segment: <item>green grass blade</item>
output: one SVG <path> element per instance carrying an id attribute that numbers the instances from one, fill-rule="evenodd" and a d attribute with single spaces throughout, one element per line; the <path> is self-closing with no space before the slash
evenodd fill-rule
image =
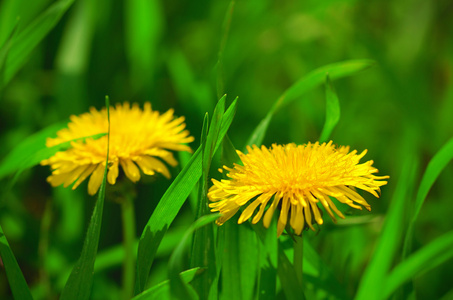
<path id="1" fill-rule="evenodd" d="M 60 0 L 52 5 L 33 22 L 17 35 L 14 39 L 5 64 L 4 75 L 4 81 L 0 83 L 0 88 L 7 84 L 15 74 L 25 63 L 29 55 L 32 51 L 56 25 L 63 15 L 75 0 Z"/>
<path id="2" fill-rule="evenodd" d="M 146 290 L 140 294 L 131 299 L 133 300 L 160 300 L 171 299 L 170 294 L 170 280 L 166 280 Z M 183 282 L 187 284 L 194 279 L 200 268 L 195 268 L 184 271 L 179 274 Z"/>
<path id="3" fill-rule="evenodd" d="M 71 273 L 62 292 L 60 299 L 89 299 L 91 292 L 91 288 L 93 281 L 93 272 L 99 241 L 105 194 L 105 190 L 108 168 L 109 146 L 109 137 L 107 145 L 107 152 L 103 180 L 98 193 L 98 196 L 89 225 L 87 233 L 82 250 L 82 252 Z M 109 99 L 106 96 L 106 104 L 108 120 L 108 133 L 110 133 Z"/>
<path id="4" fill-rule="evenodd" d="M 210 226 L 205 226 L 195 231 L 193 241 L 191 258 L 190 263 L 190 267 L 203 267 L 207 268 L 205 272 L 195 279 L 193 283 L 194 288 L 202 299 L 207 299 L 209 296 L 210 286 L 216 276 L 216 261 L 214 249 L 214 234 L 212 225 Z M 219 101 L 214 111 L 208 133 L 206 125 L 204 128 L 204 133 L 202 136 L 202 175 L 199 182 L 198 207 L 197 219 L 209 213 L 207 193 L 208 191 L 208 176 L 212 159 L 215 153 L 215 146 L 217 142 L 220 129 L 222 115 L 224 114 L 226 94 Z"/>
<path id="5" fill-rule="evenodd" d="M 453 138 L 452 138 L 437 152 L 429 163 L 423 176 L 417 193 L 415 204 L 415 208 L 405 237 L 403 253 L 403 257 L 407 257 L 410 253 L 412 248 L 412 241 L 414 230 L 415 223 L 429 191 L 438 177 L 442 171 L 448 164 L 453 158 Z"/>
<path id="6" fill-rule="evenodd" d="M 384 291 L 384 298 L 389 298 L 394 291 L 400 286 L 406 282 L 442 264 L 453 257 L 453 231 L 450 231 L 422 248 L 394 268 L 387 278 Z"/>
<path id="7" fill-rule="evenodd" d="M 31 293 L 23 275 L 19 266 L 11 249 L 1 226 L 0 227 L 0 254 L 5 270 L 12 293 L 15 299 L 33 299 Z"/>
<path id="8" fill-rule="evenodd" d="M 377 299 L 383 299 L 383 291 L 382 284 L 386 279 L 392 263 L 400 246 L 400 241 L 402 237 L 405 226 L 405 213 L 407 206 L 407 198 L 408 190 L 412 185 L 416 168 L 414 161 L 409 155 L 405 162 L 390 206 L 387 215 L 382 232 L 371 260 L 360 283 L 357 294 L 355 299 L 361 300 L 362 299 L 370 300 Z"/>
<path id="9" fill-rule="evenodd" d="M 340 105 L 338 97 L 334 88 L 331 82 L 329 75 L 327 75 L 325 84 L 326 98 L 326 117 L 325 122 L 319 141 L 320 143 L 327 142 L 334 128 L 337 124 L 340 118 Z"/>
<path id="10" fill-rule="evenodd" d="M 216 220 L 221 215 L 217 214 L 211 214 L 209 215 L 203 216 L 195 221 L 186 231 L 177 247 L 176 247 L 169 260 L 168 265 L 168 272 L 170 283 L 170 290 L 171 294 L 174 298 L 181 299 L 198 299 L 197 295 L 182 279 L 179 274 L 180 270 L 183 269 L 184 253 L 187 247 L 191 237 L 194 231 Z"/>
<path id="11" fill-rule="evenodd" d="M 293 266 L 284 252 L 281 246 L 279 246 L 278 253 L 278 266 L 277 270 L 281 285 L 287 299 L 292 300 L 305 299 L 303 288 L 300 284 L 297 278 L 296 272 Z"/>
<path id="12" fill-rule="evenodd" d="M 217 84 L 216 88 L 217 92 L 217 97 L 221 97 L 225 93 L 224 88 L 224 73 L 223 62 L 224 52 L 226 45 L 230 29 L 233 13 L 235 5 L 235 0 L 231 0 L 226 12 L 223 22 L 222 29 L 222 37 L 220 43 L 218 54 L 217 65 L 217 70 L 216 74 Z"/>
<path id="13" fill-rule="evenodd" d="M 253 299 L 256 288 L 256 280 L 258 279 L 259 263 L 258 242 L 256 239 L 256 235 L 247 224 L 238 225 L 235 221 L 230 220 L 223 225 L 225 233 L 224 250 L 223 254 L 222 273 L 222 299 Z"/>
<path id="14" fill-rule="evenodd" d="M 325 80 L 326 74 L 328 74 L 332 80 L 351 75 L 368 68 L 374 65 L 374 61 L 368 60 L 350 60 L 324 66 L 315 70 L 303 77 L 284 92 L 274 104 L 266 116 L 258 125 L 248 140 L 247 145 L 261 145 L 271 120 L 273 116 L 280 107 L 285 104 L 285 105 L 297 99 L 308 91 L 322 84 Z"/>
<path id="15" fill-rule="evenodd" d="M 202 170 L 201 146 L 194 154 L 189 162 L 175 179 L 160 200 L 154 212 L 148 221 L 142 233 L 139 243 L 137 261 L 137 278 L 135 291 L 137 295 L 144 289 L 153 260 L 158 247 L 164 235 L 197 182 L 201 176 Z M 217 142 L 215 147 L 215 151 L 219 147 L 221 142 L 233 120 L 237 105 L 237 98 L 230 106 L 222 117 L 221 125 Z"/>

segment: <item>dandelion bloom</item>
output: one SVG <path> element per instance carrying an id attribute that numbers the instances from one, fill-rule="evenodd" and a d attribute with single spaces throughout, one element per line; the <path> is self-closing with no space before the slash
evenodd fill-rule
<path id="1" fill-rule="evenodd" d="M 388 183 L 383 180 L 390 176 L 376 176 L 372 174 L 379 171 L 372 166 L 372 160 L 359 164 L 359 160 L 366 154 L 367 150 L 358 155 L 356 150 L 349 152 L 349 147 L 342 146 L 336 149 L 331 140 L 328 144 L 310 143 L 303 145 L 290 144 L 284 145 L 273 144 L 271 148 L 253 146 L 247 148 L 248 154 L 237 151 L 243 165 L 235 164 L 233 168 L 223 167 L 227 171 L 229 179 L 219 181 L 212 179 L 214 185 L 209 189 L 208 196 L 213 203 L 208 204 L 213 212 L 219 212 L 223 215 L 218 219 L 217 224 L 221 225 L 229 219 L 243 206 L 248 205 L 242 212 L 237 223 L 241 224 L 252 216 L 259 206 L 259 210 L 252 219 L 252 223 L 256 224 L 263 216 L 263 225 L 268 229 L 275 209 L 280 206 L 280 214 L 277 227 L 278 237 L 282 233 L 288 221 L 296 234 L 300 235 L 306 223 L 313 231 L 312 218 L 321 226 L 323 221 L 318 204 L 319 202 L 335 222 L 336 220 L 332 210 L 343 219 L 343 214 L 339 211 L 330 197 L 336 198 L 340 202 L 357 209 L 365 208 L 370 211 L 370 206 L 361 195 L 356 192 L 355 188 L 361 189 L 379 197 L 380 187 Z M 266 210 L 269 200 L 271 203 Z"/>
<path id="2" fill-rule="evenodd" d="M 190 147 L 184 144 L 194 140 L 185 129 L 184 117 L 175 118 L 171 109 L 162 114 L 152 110 L 150 103 L 145 103 L 143 111 L 136 103 L 131 106 L 126 102 L 110 108 L 110 139 L 107 180 L 111 185 L 115 184 L 121 166 L 126 176 L 133 182 L 137 182 L 141 177 L 139 168 L 145 175 L 154 175 L 157 171 L 169 179 L 170 173 L 163 161 L 173 166 L 178 164 L 170 150 L 183 151 L 191 151 Z M 100 187 L 103 178 L 107 149 L 108 136 L 104 136 L 98 139 L 88 138 L 84 140 L 72 141 L 84 137 L 108 132 L 108 123 L 106 107 L 99 111 L 94 108 L 90 108 L 90 112 L 75 116 L 71 116 L 68 127 L 57 132 L 57 137 L 47 139 L 46 146 L 51 147 L 71 140 L 71 147 L 67 150 L 58 152 L 50 158 L 42 161 L 41 165 L 50 165 L 52 173 L 46 180 L 54 187 L 63 184 L 65 188 L 73 183 L 72 189 L 76 189 L 89 175 L 88 193 L 93 196 Z"/>

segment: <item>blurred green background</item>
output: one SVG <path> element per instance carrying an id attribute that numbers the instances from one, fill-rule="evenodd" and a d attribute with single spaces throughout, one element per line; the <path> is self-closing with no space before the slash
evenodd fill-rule
<path id="1" fill-rule="evenodd" d="M 378 236 L 405 159 L 411 156 L 418 167 L 417 180 L 409 195 L 413 198 L 422 173 L 430 159 L 453 134 L 453 2 L 448 0 L 350 1 L 296 1 L 238 0 L 230 12 L 230 1 L 182 1 L 100 0 L 94 1 L 2 0 L 0 4 L 0 46 L 6 46 L 11 37 L 18 36 L 56 4 L 67 5 L 51 30 L 35 47 L 24 47 L 24 63 L 18 63 L 17 72 L 8 70 L 8 56 L 0 52 L 1 79 L 0 104 L 0 161 L 18 144 L 34 133 L 58 122 L 66 122 L 71 114 L 82 114 L 91 106 L 103 108 L 105 95 L 109 95 L 112 103 L 127 101 L 142 103 L 149 100 L 155 109 L 162 111 L 174 107 L 176 115 L 185 115 L 188 129 L 197 140 L 191 145 L 194 149 L 198 146 L 204 114 L 212 111 L 217 100 L 226 92 L 230 101 L 239 96 L 238 111 L 228 134 L 235 147 L 242 150 L 250 134 L 281 94 L 302 76 L 323 65 L 350 59 L 370 59 L 376 62 L 374 66 L 357 74 L 333 82 L 341 103 L 341 119 L 331 137 L 334 143 L 369 152 L 365 158 L 373 159 L 381 175 L 390 175 L 389 185 L 383 187 L 381 199 L 367 198 L 372 206 L 372 221 L 360 226 L 332 226 L 330 221 L 312 238 L 317 250 L 352 296 L 355 292 Z M 2 179 L 2 194 L 0 206 L 0 222 L 29 284 L 38 298 L 58 294 L 64 275 L 78 257 L 95 198 L 86 194 L 86 183 L 76 190 L 49 187 L 45 179 L 51 173 L 47 167 L 38 166 L 22 173 L 13 187 L 9 189 L 12 176 Z M 263 144 L 316 141 L 321 132 L 325 116 L 325 94 L 322 85 L 277 112 Z M 453 208 L 450 189 L 453 178 L 453 167 L 450 163 L 442 173 L 426 200 L 416 226 L 414 248 L 417 249 L 453 228 Z M 453 262 L 451 261 L 415 278 L 415 291 L 418 299 L 435 299 L 452 297 Z M 159 177 L 142 180 L 137 187 L 137 236 L 141 232 L 158 200 L 171 182 Z M 165 279 L 169 250 L 193 218 L 192 208 L 186 205 L 170 229 L 167 248 L 163 247 L 153 267 L 151 281 L 157 283 Z M 101 235 L 100 252 L 121 243 L 121 226 L 118 204 L 106 201 Z M 96 273 L 92 297 L 96 299 L 113 299 L 119 294 L 120 264 Z M 0 299 L 11 297 L 4 270 L 0 270 Z M 231 23 L 223 23 L 227 13 L 231 13 Z M 219 49 L 223 49 L 223 59 L 219 63 Z M 218 84 L 219 72 L 224 80 Z M 177 168 L 172 170 L 173 177 L 177 175 Z"/>

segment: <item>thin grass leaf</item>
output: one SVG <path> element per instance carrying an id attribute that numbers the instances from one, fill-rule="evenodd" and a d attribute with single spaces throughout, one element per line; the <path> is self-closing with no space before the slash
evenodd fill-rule
<path id="1" fill-rule="evenodd" d="M 278 243 L 275 222 L 273 219 L 274 224 L 271 224 L 270 228 L 266 229 L 263 228 L 262 224 L 253 225 L 255 232 L 259 227 L 264 233 L 259 247 L 260 255 L 259 285 L 257 287 L 257 291 L 258 299 L 263 300 L 270 300 L 275 299 L 276 295 L 277 272 L 278 262 Z"/>
<path id="2" fill-rule="evenodd" d="M 33 50 L 55 26 L 74 1 L 75 0 L 61 0 L 53 4 L 33 22 L 29 25 L 14 38 L 13 43 L 6 59 L 3 78 L 3 82 L 0 82 L 0 88 L 7 84 L 21 67 L 24 65 L 30 54 Z"/>
<path id="3" fill-rule="evenodd" d="M 98 247 L 101 227 L 103 210 L 105 194 L 105 190 L 108 168 L 109 146 L 110 136 L 108 135 L 107 151 L 104 171 L 103 180 L 98 193 L 98 196 L 89 225 L 87 233 L 82 250 L 82 252 L 71 273 L 62 292 L 60 299 L 89 299 L 91 293 L 91 289 L 93 281 L 94 266 Z M 110 134 L 110 120 L 109 109 L 110 105 L 108 96 L 106 99 L 106 104 L 108 120 L 108 134 Z"/>
<path id="4" fill-rule="evenodd" d="M 184 282 L 179 274 L 180 271 L 183 267 L 184 263 L 184 252 L 187 247 L 192 235 L 194 231 L 216 220 L 220 217 L 220 214 L 211 214 L 203 216 L 195 221 L 187 230 L 184 234 L 180 242 L 175 249 L 170 258 L 168 264 L 168 274 L 170 282 L 170 291 L 173 298 L 180 299 L 198 299 L 196 292 Z"/>
<path id="5" fill-rule="evenodd" d="M 206 267 L 206 271 L 193 282 L 193 286 L 203 300 L 209 298 L 210 287 L 216 275 L 216 261 L 214 249 L 214 235 L 212 226 L 205 226 L 197 230 L 194 234 L 190 264 L 191 267 Z M 220 128 L 222 115 L 224 114 L 226 94 L 219 101 L 214 111 L 209 130 L 207 132 L 207 126 L 204 126 L 204 130 L 202 136 L 202 175 L 199 182 L 198 207 L 197 219 L 204 215 L 209 213 L 207 193 L 208 191 L 208 175 L 212 159 L 217 141 Z"/>
<path id="6" fill-rule="evenodd" d="M 171 299 L 170 294 L 170 280 L 166 280 L 146 290 L 140 294 L 131 299 L 133 300 L 160 300 Z M 199 272 L 200 268 L 194 268 L 184 271 L 179 274 L 184 283 L 186 284 L 192 281 Z"/>
<path id="7" fill-rule="evenodd" d="M 160 200 L 154 212 L 148 221 L 142 233 L 139 243 L 137 259 L 137 278 L 135 290 L 136 294 L 142 292 L 147 281 L 148 275 L 158 247 L 164 235 L 197 182 L 201 176 L 202 168 L 201 147 L 199 147 L 192 157 L 190 161 L 175 179 Z M 221 142 L 233 120 L 237 105 L 237 97 L 222 117 L 221 125 L 215 150 L 219 147 Z"/>
<path id="8" fill-rule="evenodd" d="M 372 258 L 361 280 L 356 297 L 357 300 L 366 299 L 366 300 L 381 299 L 384 297 L 382 285 L 385 281 L 400 244 L 399 242 L 403 236 L 405 213 L 407 205 L 407 195 L 414 180 L 414 176 L 416 168 L 414 161 L 410 155 L 406 158 L 399 180 L 385 221 L 384 226 Z"/>
<path id="9" fill-rule="evenodd" d="M 0 225 L 0 256 L 2 260 L 11 291 L 15 299 L 33 299 L 29 288 L 20 268 L 5 236 L 2 228 Z"/>
<path id="10" fill-rule="evenodd" d="M 319 141 L 320 143 L 327 142 L 333 130 L 337 124 L 340 118 L 340 105 L 338 97 L 334 88 L 331 82 L 329 75 L 327 75 L 325 84 L 326 102 L 326 117 L 325 122 Z"/>
<path id="11" fill-rule="evenodd" d="M 404 261 L 397 265 L 389 275 L 386 280 L 386 284 L 384 286 L 384 298 L 389 298 L 396 289 L 403 284 L 408 281 L 440 265 L 453 258 L 453 230 L 431 242 L 416 252 Z"/>
<path id="12" fill-rule="evenodd" d="M 247 145 L 261 145 L 271 120 L 276 111 L 284 105 L 288 104 L 302 96 L 306 92 L 318 86 L 324 82 L 326 74 L 328 74 L 332 80 L 351 75 L 368 68 L 375 64 L 374 61 L 368 60 L 351 60 L 323 66 L 315 70 L 303 77 L 284 92 L 274 104 L 266 116 L 258 125 L 248 140 Z"/>
<path id="13" fill-rule="evenodd" d="M 434 156 L 428 165 L 422 178 L 417 194 L 415 204 L 415 208 L 410 221 L 407 233 L 405 238 L 403 252 L 403 257 L 407 257 L 412 250 L 412 240 L 416 221 L 426 198 L 431 188 L 438 177 L 442 171 L 448 164 L 453 158 L 453 138 L 451 138 Z"/>
<path id="14" fill-rule="evenodd" d="M 278 266 L 277 270 L 281 285 L 287 299 L 292 300 L 300 300 L 305 299 L 303 288 L 300 284 L 297 278 L 296 272 L 293 265 L 291 263 L 284 252 L 280 245 L 278 248 Z"/>

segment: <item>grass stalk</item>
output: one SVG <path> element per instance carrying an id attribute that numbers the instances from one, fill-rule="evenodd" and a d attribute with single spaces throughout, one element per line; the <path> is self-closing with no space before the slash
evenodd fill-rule
<path id="1" fill-rule="evenodd" d="M 122 279 L 123 289 L 123 299 L 128 299 L 132 298 L 134 286 L 135 268 L 134 243 L 136 231 L 135 226 L 135 217 L 134 206 L 132 197 L 126 195 L 121 203 L 121 211 L 123 227 L 123 243 L 125 254 L 123 264 L 123 275 Z"/>

